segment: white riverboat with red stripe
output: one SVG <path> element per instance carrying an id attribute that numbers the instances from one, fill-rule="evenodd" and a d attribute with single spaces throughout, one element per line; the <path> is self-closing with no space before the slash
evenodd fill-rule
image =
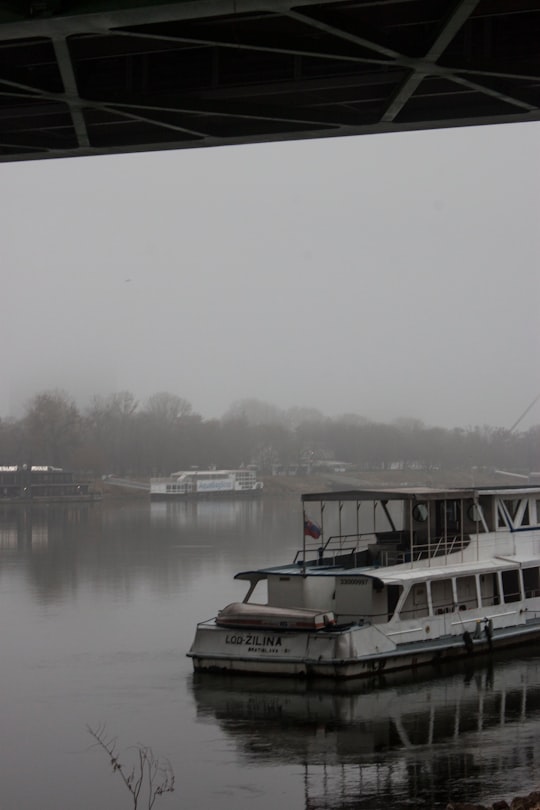
<path id="1" fill-rule="evenodd" d="M 249 583 L 245 600 L 224 607 L 213 620 L 199 623 L 190 653 L 196 670 L 307 676 L 356 677 L 382 671 L 402 669 L 519 644 L 536 644 L 540 634 L 540 487 L 412 488 L 304 494 L 304 534 L 302 546 L 291 563 L 238 573 L 235 578 Z M 265 588 L 263 600 L 256 595 Z"/>

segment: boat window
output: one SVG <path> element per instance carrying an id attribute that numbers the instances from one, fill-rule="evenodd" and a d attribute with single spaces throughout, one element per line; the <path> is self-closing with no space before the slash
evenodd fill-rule
<path id="1" fill-rule="evenodd" d="M 515 499 L 504 499 L 504 504 L 513 521 L 514 517 L 515 518 L 519 504 L 519 501 Z"/>
<path id="2" fill-rule="evenodd" d="M 481 512 L 482 517 L 485 524 L 485 530 L 489 532 L 494 530 L 494 504 L 493 500 L 489 497 L 481 497 L 480 499 L 479 508 Z"/>
<path id="3" fill-rule="evenodd" d="M 509 603 L 521 600 L 521 589 L 519 575 L 519 571 L 516 569 L 508 571 L 502 571 L 502 582 L 504 601 L 505 603 Z"/>
<path id="4" fill-rule="evenodd" d="M 465 518 L 464 525 L 464 530 L 470 532 L 485 532 L 492 531 L 493 515 L 493 511 L 489 501 L 484 498 L 482 502 L 478 503 L 468 500 L 464 505 L 464 514 Z"/>
<path id="5" fill-rule="evenodd" d="M 431 593 L 433 612 L 436 615 L 452 612 L 454 608 L 454 602 L 452 588 L 452 583 L 451 579 L 446 579 L 442 580 L 433 580 L 431 583 Z"/>
<path id="6" fill-rule="evenodd" d="M 496 605 L 500 603 L 499 583 L 498 578 L 496 573 L 491 573 L 489 574 L 484 574 L 480 576 L 480 589 L 482 606 L 486 607 Z"/>
<path id="7" fill-rule="evenodd" d="M 530 506 L 528 497 L 520 499 L 508 499 L 498 503 L 498 526 L 501 527 L 507 524 L 511 528 L 516 528 L 536 525 L 533 510 Z"/>
<path id="8" fill-rule="evenodd" d="M 480 506 L 476 503 L 472 503 L 469 507 L 467 511 L 468 516 L 471 521 L 476 522 L 481 522 L 482 518 L 482 511 Z"/>
<path id="9" fill-rule="evenodd" d="M 438 513 L 437 533 L 441 535 L 447 532 L 449 533 L 458 531 L 460 527 L 460 517 L 461 511 L 460 506 L 460 502 L 453 500 L 450 500 L 439 503 Z"/>
<path id="10" fill-rule="evenodd" d="M 475 577 L 471 575 L 467 576 L 459 577 L 456 580 L 456 586 L 458 610 L 472 609 L 478 607 Z"/>
<path id="11" fill-rule="evenodd" d="M 414 506 L 412 513 L 414 520 L 417 522 L 426 522 L 428 515 L 428 509 L 425 503 L 419 503 Z"/>
<path id="12" fill-rule="evenodd" d="M 505 529 L 510 527 L 510 516 L 505 507 L 505 503 L 502 501 L 497 501 L 497 529 Z"/>
<path id="13" fill-rule="evenodd" d="M 400 612 L 400 618 L 404 620 L 415 618 L 423 617 L 428 615 L 428 606 L 426 582 L 414 584 L 411 588 L 404 603 L 403 607 Z"/>
<path id="14" fill-rule="evenodd" d="M 389 584 L 387 587 L 387 603 L 388 621 L 392 618 L 403 589 L 401 585 Z"/>
<path id="15" fill-rule="evenodd" d="M 538 567 L 532 567 L 523 569 L 523 579 L 525 595 L 526 598 L 530 598 L 540 596 L 540 572 Z"/>
<path id="16" fill-rule="evenodd" d="M 264 580 L 259 580 L 255 585 L 252 591 L 248 591 L 243 601 L 259 604 L 269 604 L 270 602 L 268 595 L 268 582 L 265 578 Z"/>

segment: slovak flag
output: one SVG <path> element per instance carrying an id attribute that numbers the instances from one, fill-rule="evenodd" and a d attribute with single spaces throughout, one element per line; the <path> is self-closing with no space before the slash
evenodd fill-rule
<path id="1" fill-rule="evenodd" d="M 317 540 L 321 535 L 321 528 L 312 521 L 306 517 L 304 520 L 304 535 L 307 535 Z"/>

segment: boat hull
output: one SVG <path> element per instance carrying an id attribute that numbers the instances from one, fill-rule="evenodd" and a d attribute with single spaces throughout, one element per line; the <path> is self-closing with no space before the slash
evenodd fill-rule
<path id="1" fill-rule="evenodd" d="M 374 627 L 355 627 L 340 631 L 294 632 L 256 629 L 252 631 L 221 628 L 213 622 L 200 623 L 192 648 L 188 654 L 192 659 L 195 671 L 204 671 L 314 678 L 326 677 L 338 679 L 367 677 L 377 673 L 411 669 L 424 665 L 431 665 L 454 659 L 487 653 L 507 647 L 533 644 L 540 639 L 540 619 L 522 625 L 494 630 L 489 638 L 484 634 L 474 639 L 470 634 L 449 636 L 418 642 L 394 644 Z M 368 644 L 371 652 L 362 654 L 358 648 Z"/>
<path id="2" fill-rule="evenodd" d="M 172 493 L 156 492 L 150 492 L 150 499 L 153 501 L 175 501 L 198 500 L 218 500 L 252 498 L 257 498 L 263 495 L 263 490 L 260 488 L 257 489 L 241 490 L 230 489 L 218 491 L 202 492 L 185 492 L 181 493 L 177 492 Z"/>

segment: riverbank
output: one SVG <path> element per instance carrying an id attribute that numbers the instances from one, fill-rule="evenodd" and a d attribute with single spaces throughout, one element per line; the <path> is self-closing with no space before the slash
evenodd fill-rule
<path id="1" fill-rule="evenodd" d="M 390 488 L 407 486 L 422 487 L 462 487 L 527 485 L 527 479 L 509 474 L 504 474 L 486 470 L 451 471 L 437 470 L 390 470 L 388 471 L 371 471 L 351 473 L 317 473 L 309 475 L 281 475 L 261 477 L 264 487 L 261 494 L 255 497 L 300 497 L 302 493 L 337 491 L 341 490 Z M 112 476 L 94 481 L 93 491 L 100 493 L 107 500 L 149 500 L 149 479 L 120 479 Z"/>

